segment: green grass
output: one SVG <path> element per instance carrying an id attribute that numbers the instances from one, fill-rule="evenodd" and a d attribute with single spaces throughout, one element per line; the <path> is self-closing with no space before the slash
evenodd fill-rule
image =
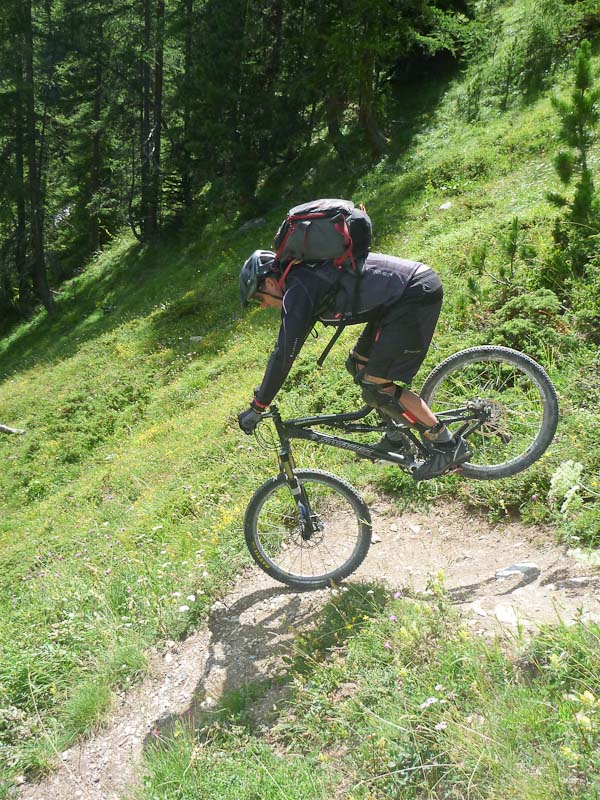
<path id="1" fill-rule="evenodd" d="M 244 799 L 263 796 L 257 788 L 261 781 L 266 797 L 279 786 L 282 796 L 307 800 L 321 797 L 325 786 L 332 795 L 363 800 L 391 798 L 506 798 L 510 800 L 552 800 L 570 797 L 594 799 L 599 789 L 600 681 L 595 665 L 600 651 L 600 627 L 593 625 L 554 626 L 543 629 L 531 643 L 490 641 L 469 632 L 447 605 L 441 585 L 432 586 L 435 601 L 384 598 L 379 587 L 350 585 L 329 602 L 309 634 L 301 637 L 288 674 L 289 696 L 266 727 L 222 716 L 198 723 L 194 731 L 180 730 L 147 755 L 147 777 L 143 797 L 192 798 L 217 798 L 225 786 L 208 784 L 207 774 L 224 775 Z M 310 780 L 297 768 L 300 758 L 310 771 Z M 506 655 L 517 647 L 519 657 Z"/>
<path id="2" fill-rule="evenodd" d="M 188 732 L 183 731 L 176 747 L 155 750 L 153 754 L 154 774 L 146 783 L 143 796 L 147 800 L 213 800 L 238 800 L 242 798 L 254 798 L 262 800 L 279 800 L 286 798 L 325 800 L 331 796 L 331 779 L 316 767 L 315 758 L 288 754 L 283 757 L 261 743 L 238 735 L 230 737 L 225 733 L 219 735 L 215 746 L 201 744 Z"/>
<path id="3" fill-rule="evenodd" d="M 551 238 L 553 213 L 544 195 L 558 183 L 552 170 L 556 125 L 548 94 L 501 114 L 487 108 L 483 119 L 467 125 L 457 112 L 462 84 L 460 78 L 431 86 L 423 98 L 410 97 L 415 113 L 390 125 L 391 155 L 374 167 L 363 160 L 341 164 L 321 141 L 285 174 L 274 172 L 264 185 L 264 223 L 243 232 L 240 219 L 217 219 L 198 229 L 193 220 L 155 248 L 143 249 L 125 235 L 62 289 L 55 319 L 41 313 L 0 340 L 0 422 L 28 430 L 24 436 L 0 436 L 0 707 L 0 771 L 6 776 L 49 768 L 57 749 L 99 724 L 110 703 L 110 691 L 137 679 L 144 671 L 143 650 L 161 638 L 181 638 L 199 624 L 248 559 L 240 526 L 247 499 L 261 481 L 276 471 L 275 453 L 240 435 L 235 420 L 259 380 L 278 325 L 276 313 L 239 312 L 237 278 L 240 264 L 257 246 L 267 246 L 286 208 L 311 196 L 347 195 L 366 202 L 376 228 L 375 248 L 424 260 L 441 272 L 446 290 L 444 313 L 422 376 L 444 356 L 471 344 L 498 342 L 503 301 L 494 278 L 503 263 L 502 238 L 517 215 L 536 254 L 534 261 L 519 260 L 511 292 L 522 294 L 537 287 Z M 517 335 L 503 325 L 502 336 L 516 335 L 512 345 L 534 353 L 549 371 L 559 390 L 562 416 L 557 441 L 537 466 L 512 479 L 481 485 L 451 477 L 417 486 L 409 476 L 304 443 L 295 449 L 298 464 L 336 471 L 371 493 L 375 487 L 393 495 L 400 507 L 429 504 L 449 494 L 497 519 L 518 514 L 526 521 L 552 522 L 569 542 L 599 543 L 600 393 L 597 347 L 581 338 L 573 314 L 563 313 L 547 322 L 542 318 Z M 343 361 L 355 334 L 347 331 L 321 371 L 314 364 L 327 338 L 308 341 L 281 396 L 282 411 L 290 415 L 351 408 L 360 398 L 344 372 Z M 583 464 L 575 501 L 567 507 L 547 499 L 553 472 L 568 459 Z M 480 276 L 480 299 L 474 305 L 465 294 L 474 252 L 481 243 L 488 245 L 487 274 Z M 263 776 L 275 768 L 263 749 L 246 742 L 249 764 L 266 758 Z M 282 782 L 304 781 L 304 767 L 297 762 Z M 315 795 L 325 787 L 308 768 Z M 465 649 L 464 664 L 478 655 Z M 203 336 L 201 344 L 192 346 L 190 336 Z"/>

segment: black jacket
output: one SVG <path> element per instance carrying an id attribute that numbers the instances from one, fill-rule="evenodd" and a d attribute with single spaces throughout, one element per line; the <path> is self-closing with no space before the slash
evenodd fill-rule
<path id="1" fill-rule="evenodd" d="M 338 269 L 330 262 L 313 267 L 302 265 L 292 268 L 286 280 L 281 317 L 281 325 L 276 345 L 269 359 L 262 383 L 255 393 L 256 400 L 263 405 L 269 405 L 281 387 L 315 322 L 319 319 L 326 324 L 339 324 L 344 321 L 350 324 L 363 323 L 377 318 L 383 309 L 399 301 L 421 263 L 377 253 L 370 253 L 364 265 L 359 279 L 344 269 Z"/>

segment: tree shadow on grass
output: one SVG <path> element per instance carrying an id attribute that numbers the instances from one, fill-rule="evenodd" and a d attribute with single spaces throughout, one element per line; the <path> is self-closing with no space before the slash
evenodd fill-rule
<path id="1" fill-rule="evenodd" d="M 201 319 L 207 311 L 201 296 L 215 280 L 216 265 L 198 264 L 198 258 L 189 259 L 181 243 L 174 241 L 146 248 L 133 244 L 114 256 L 102 270 L 92 265 L 87 271 L 67 285 L 57 301 L 57 314 L 51 317 L 42 312 L 29 324 L 25 333 L 10 340 L 3 351 L 0 377 L 20 372 L 38 365 L 51 365 L 71 357 L 84 345 L 133 321 L 142 321 L 150 317 L 159 316 L 168 308 L 172 317 L 177 305 L 183 303 L 185 314 L 197 313 Z M 150 349 L 168 334 L 168 329 L 159 326 L 153 341 L 146 341 L 144 345 Z M 221 316 L 224 304 L 215 305 Z"/>
<path id="2" fill-rule="evenodd" d="M 51 365 L 73 356 L 83 345 L 134 321 L 150 323 L 143 341 L 143 352 L 151 352 L 180 337 L 185 344 L 197 330 L 214 332 L 223 349 L 239 315 L 238 270 L 250 251 L 269 244 L 277 225 L 273 221 L 290 206 L 312 196 L 341 195 L 360 197 L 362 182 L 376 165 L 356 140 L 360 134 L 355 130 L 349 137 L 352 155 L 345 157 L 335 156 L 326 142 L 318 142 L 269 176 L 258 203 L 269 210 L 269 220 L 244 230 L 235 219 L 216 228 L 207 223 L 204 230 L 192 231 L 189 225 L 164 237 L 160 245 L 143 247 L 135 242 L 102 256 L 103 267 L 92 266 L 65 286 L 57 301 L 58 313 L 51 317 L 41 311 L 22 335 L 14 334 L 0 351 L 0 380 L 38 365 Z M 435 74 L 415 92 L 410 76 L 405 76 L 392 101 L 388 151 L 381 173 L 381 187 L 369 189 L 369 212 L 373 218 L 376 237 L 394 232 L 405 208 L 423 187 L 425 169 L 403 171 L 403 159 L 418 135 L 429 126 L 453 76 Z"/>

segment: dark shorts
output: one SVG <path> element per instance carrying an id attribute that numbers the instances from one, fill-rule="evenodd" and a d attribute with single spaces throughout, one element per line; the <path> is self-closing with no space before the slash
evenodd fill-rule
<path id="1" fill-rule="evenodd" d="M 426 357 L 442 306 L 443 290 L 439 276 L 432 270 L 427 270 L 413 279 L 398 302 L 386 309 L 377 319 L 368 322 L 354 348 L 356 354 L 368 358 L 367 373 L 372 376 L 401 382 L 409 386 Z"/>

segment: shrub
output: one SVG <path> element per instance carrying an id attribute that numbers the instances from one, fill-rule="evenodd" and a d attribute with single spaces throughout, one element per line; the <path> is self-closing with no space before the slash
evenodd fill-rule
<path id="1" fill-rule="evenodd" d="M 548 199 L 562 211 L 555 224 L 554 231 L 555 250 L 550 260 L 549 274 L 554 286 L 566 293 L 571 276 L 584 276 L 589 261 L 600 256 L 600 196 L 595 188 L 590 163 L 591 150 L 597 139 L 596 130 L 600 121 L 600 86 L 595 86 L 591 60 L 591 44 L 585 39 L 579 47 L 574 64 L 574 86 L 568 99 L 554 98 L 552 103 L 560 119 L 559 138 L 564 147 L 554 158 L 554 167 L 564 188 L 573 187 L 570 194 L 549 193 Z"/>
<path id="2" fill-rule="evenodd" d="M 542 288 L 513 298 L 506 303 L 493 316 L 495 338 L 498 343 L 524 350 L 533 355 L 540 355 L 549 346 L 558 348 L 563 344 L 560 330 L 563 326 L 560 317 L 561 307 L 557 296 L 551 290 Z"/>
<path id="3" fill-rule="evenodd" d="M 533 98 L 541 90 L 550 84 L 553 75 L 567 52 L 573 38 L 581 37 L 587 25 L 592 25 L 588 10 L 580 3 L 573 4 L 562 0 L 532 0 L 517 20 L 506 22 L 496 4 L 488 2 L 483 5 L 475 22 L 470 26 L 464 55 L 470 62 L 471 75 L 465 82 L 457 101 L 461 115 L 470 120 L 476 119 L 484 105 L 493 106 L 504 111 L 516 102 Z"/>
<path id="4" fill-rule="evenodd" d="M 591 342 L 596 344 L 600 343 L 600 258 L 597 258 L 587 266 L 585 278 L 573 280 L 571 291 L 571 299 L 576 329 L 581 333 Z"/>

